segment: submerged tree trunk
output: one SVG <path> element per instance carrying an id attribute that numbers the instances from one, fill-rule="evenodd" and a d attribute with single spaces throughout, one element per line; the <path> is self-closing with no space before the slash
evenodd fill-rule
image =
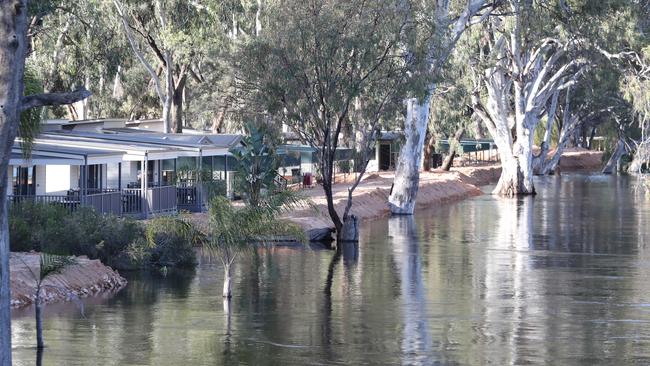
<path id="1" fill-rule="evenodd" d="M 423 147 L 428 121 L 430 102 L 430 95 L 429 93 L 422 104 L 417 98 L 407 100 L 407 114 L 404 129 L 406 140 L 400 151 L 397 167 L 395 173 L 395 178 L 394 185 L 389 200 L 389 206 L 392 214 L 404 214 L 408 215 L 413 214 L 417 194 L 419 186 L 419 170 L 421 163 Z"/>
<path id="2" fill-rule="evenodd" d="M 605 166 L 602 171 L 603 174 L 613 174 L 616 170 L 619 160 L 626 154 L 627 150 L 625 143 L 623 139 L 619 139 L 617 143 L 616 147 L 610 158 Z"/>
<path id="3" fill-rule="evenodd" d="M 227 263 L 225 264 L 224 265 L 224 277 L 223 290 L 222 294 L 224 298 L 228 299 L 232 297 L 231 284 L 232 279 L 231 272 L 231 264 Z"/>
<path id="4" fill-rule="evenodd" d="M 343 218 L 343 224 L 340 235 L 337 235 L 337 241 L 341 243 L 346 242 L 358 242 L 359 238 L 358 219 L 355 215 L 349 215 Z"/>
<path id="5" fill-rule="evenodd" d="M 42 306 L 40 296 L 40 284 L 37 289 L 37 293 L 35 303 L 35 319 L 36 323 L 37 345 L 37 349 L 43 349 L 44 347 L 43 333 L 42 324 Z"/>

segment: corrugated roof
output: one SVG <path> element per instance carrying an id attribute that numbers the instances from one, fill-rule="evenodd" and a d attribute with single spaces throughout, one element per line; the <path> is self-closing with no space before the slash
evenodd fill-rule
<path id="1" fill-rule="evenodd" d="M 212 134 L 198 135 L 169 134 L 139 130 L 134 130 L 126 132 L 122 129 L 115 131 L 111 130 L 112 133 L 104 133 L 80 131 L 53 131 L 43 135 L 54 136 L 58 135 L 63 136 L 85 138 L 116 142 L 125 142 L 139 144 L 162 145 L 172 147 L 199 148 L 208 146 L 218 148 L 230 148 L 241 142 L 241 135 Z"/>

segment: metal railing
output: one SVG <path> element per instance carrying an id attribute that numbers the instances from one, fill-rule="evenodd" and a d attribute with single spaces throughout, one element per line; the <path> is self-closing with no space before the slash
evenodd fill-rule
<path id="1" fill-rule="evenodd" d="M 80 206 L 81 202 L 79 199 L 72 197 L 68 195 L 8 195 L 8 202 L 13 205 L 17 204 L 30 203 L 37 203 L 54 204 L 59 205 L 65 208 L 70 212 L 74 211 Z"/>
<path id="2" fill-rule="evenodd" d="M 179 210 L 184 210 L 192 212 L 200 211 L 201 205 L 199 198 L 197 186 L 188 184 L 179 184 L 176 188 L 177 201 L 177 205 Z"/>
<path id="3" fill-rule="evenodd" d="M 115 190 L 116 191 L 109 192 L 90 194 L 83 198 L 83 205 L 94 208 L 98 212 L 104 214 L 121 215 L 122 211 L 121 197 L 122 195 L 119 191 Z"/>
<path id="4" fill-rule="evenodd" d="M 121 194 L 121 198 L 122 214 L 127 215 L 134 215 L 142 213 L 142 197 L 140 189 L 131 189 L 127 188 L 122 190 Z"/>
<path id="5" fill-rule="evenodd" d="M 157 213 L 162 213 L 175 212 L 177 209 L 177 188 L 174 186 L 164 186 L 160 187 L 156 187 L 148 188 L 146 196 L 149 212 L 156 214 Z"/>

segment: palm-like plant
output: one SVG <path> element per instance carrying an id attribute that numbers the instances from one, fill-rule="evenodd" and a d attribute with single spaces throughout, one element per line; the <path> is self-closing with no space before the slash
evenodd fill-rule
<path id="1" fill-rule="evenodd" d="M 44 281 L 51 275 L 59 273 L 68 266 L 76 263 L 74 257 L 70 257 L 45 253 L 41 253 L 39 260 L 39 271 L 38 276 L 25 262 L 24 264 L 29 270 L 36 281 L 35 302 L 35 316 L 37 336 L 37 349 L 42 350 L 44 346 L 42 323 L 42 306 L 41 291 L 45 288 Z"/>
<path id="2" fill-rule="evenodd" d="M 302 241 L 305 236 L 303 231 L 294 224 L 278 219 L 281 213 L 290 208 L 302 203 L 305 199 L 290 191 L 282 191 L 272 195 L 259 202 L 257 206 L 248 205 L 240 208 L 234 207 L 230 201 L 223 197 L 214 197 L 210 202 L 209 208 L 210 226 L 210 235 L 204 246 L 207 251 L 219 258 L 224 268 L 223 298 L 228 298 L 232 297 L 231 275 L 232 265 L 240 253 L 252 250 L 256 244 L 265 244 L 273 237 L 279 235 L 289 235 Z"/>
<path id="3" fill-rule="evenodd" d="M 242 146 L 232 149 L 231 152 L 237 161 L 237 170 L 235 176 L 237 189 L 241 191 L 247 203 L 252 206 L 259 206 L 264 199 L 264 195 L 270 195 L 274 194 L 278 187 L 276 187 L 276 179 L 278 175 L 279 160 L 275 150 L 274 144 L 269 142 L 269 130 L 263 126 L 258 128 L 253 123 L 247 123 L 246 128 L 248 135 L 242 138 Z"/>

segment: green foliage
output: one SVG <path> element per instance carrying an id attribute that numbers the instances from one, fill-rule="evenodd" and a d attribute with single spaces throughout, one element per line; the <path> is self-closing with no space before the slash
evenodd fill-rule
<path id="1" fill-rule="evenodd" d="M 22 151 L 26 158 L 30 156 L 33 144 L 33 140 L 37 137 L 41 129 L 41 108 L 34 108 L 22 112 L 20 118 L 19 135 L 22 139 Z M 25 69 L 24 82 L 24 94 L 27 95 L 38 94 L 43 92 L 43 86 L 33 71 L 29 68 Z"/>
<path id="2" fill-rule="evenodd" d="M 113 216 L 104 216 L 89 208 L 79 208 L 71 214 L 61 205 L 25 202 L 21 204 L 13 204 L 10 208 L 9 219 L 11 251 L 28 251 L 32 250 L 60 255 L 84 255 L 120 269 L 132 269 L 150 266 L 189 267 L 196 265 L 194 247 L 199 245 L 203 236 L 187 222 L 179 217 L 166 217 L 154 218 L 144 225 L 132 219 Z"/>
<path id="3" fill-rule="evenodd" d="M 163 216 L 151 220 L 147 223 L 145 232 L 146 246 L 149 250 L 148 261 L 151 265 L 162 267 L 192 267 L 196 265 L 196 257 L 194 251 L 194 247 L 200 245 L 203 241 L 203 235 L 188 222 L 179 217 L 173 217 Z M 138 250 L 135 246 L 130 250 Z M 142 247 L 143 242 L 138 242 Z"/>
<path id="4" fill-rule="evenodd" d="M 546 132 L 546 125 L 545 120 L 538 124 L 534 132 L 533 140 L 535 145 L 539 147 L 542 143 L 544 139 L 544 136 Z M 551 127 L 551 131 L 550 146 L 548 146 L 552 148 L 556 146 L 559 140 L 559 131 L 557 123 L 553 123 Z"/>
<path id="5" fill-rule="evenodd" d="M 237 253 L 250 250 L 255 243 L 262 243 L 270 237 L 280 235 L 290 235 L 300 240 L 304 240 L 304 233 L 295 225 L 278 219 L 279 215 L 285 210 L 300 204 L 303 200 L 290 191 L 283 191 L 270 197 L 264 206 L 253 207 L 255 206 L 234 207 L 230 201 L 222 197 L 216 197 L 211 200 L 209 208 L 210 226 L 209 238 L 206 242 L 204 248 L 213 253 L 233 259 Z"/>
<path id="6" fill-rule="evenodd" d="M 97 258 L 109 264 L 132 242 L 138 237 L 142 235 L 142 229 L 138 223 L 132 219 L 101 215 L 89 208 L 79 208 L 70 214 L 63 205 L 25 202 L 20 204 L 14 204 L 10 206 L 9 220 L 11 247 L 11 251 L 27 251 L 32 250 L 64 255 L 86 255 L 91 258 Z"/>
<path id="7" fill-rule="evenodd" d="M 265 195 L 272 195 L 277 189 L 275 181 L 278 176 L 278 168 L 280 164 L 278 160 L 278 156 L 275 152 L 275 147 L 268 137 L 269 133 L 268 129 L 264 126 L 258 127 L 251 123 L 246 124 L 247 133 L 242 140 L 243 146 L 237 147 L 230 150 L 237 161 L 237 170 L 235 174 L 235 188 L 237 192 L 241 193 L 248 204 L 256 207 L 260 205 Z"/>
<path id="8" fill-rule="evenodd" d="M 45 253 L 41 253 L 40 258 L 40 275 L 39 279 L 44 280 L 48 276 L 52 274 L 56 274 L 61 272 L 64 268 L 68 266 L 76 263 L 75 259 L 72 257 L 56 255 Z"/>

